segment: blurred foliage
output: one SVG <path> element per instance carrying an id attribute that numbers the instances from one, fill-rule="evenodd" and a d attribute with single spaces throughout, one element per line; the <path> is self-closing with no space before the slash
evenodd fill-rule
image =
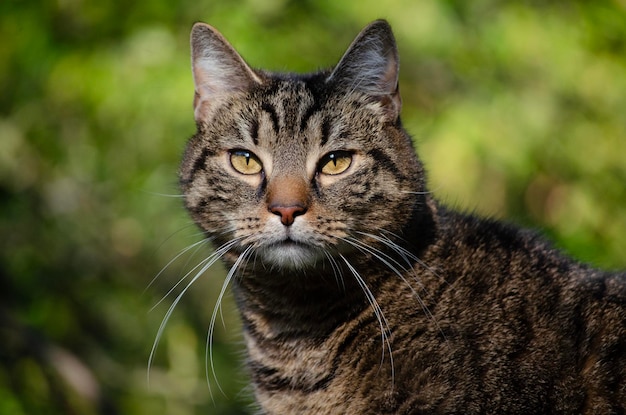
<path id="1" fill-rule="evenodd" d="M 178 305 L 164 331 L 148 376 L 148 357 L 163 316 L 188 279 L 167 293 L 210 249 L 202 246 L 178 257 L 178 253 L 201 238 L 183 210 L 176 184 L 177 164 L 186 139 L 194 133 L 188 35 L 192 23 L 201 19 L 219 28 L 253 66 L 279 70 L 309 71 L 334 64 L 360 29 L 374 18 L 387 18 L 395 29 L 402 60 L 403 119 L 429 169 L 431 187 L 441 199 L 459 207 L 541 228 L 574 256 L 604 267 L 626 267 L 626 5 L 624 0 L 575 1 L 423 0 L 360 1 L 216 0 L 211 1 L 87 2 L 79 0 L 37 1 L 5 0 L 0 3 L 0 313 L 0 414 L 235 414 L 245 412 L 251 402 L 239 361 L 242 345 L 232 299 L 226 299 L 214 342 L 214 364 L 221 392 L 209 369 L 210 389 L 205 375 L 207 326 L 224 277 L 217 265 L 196 282 Z"/>

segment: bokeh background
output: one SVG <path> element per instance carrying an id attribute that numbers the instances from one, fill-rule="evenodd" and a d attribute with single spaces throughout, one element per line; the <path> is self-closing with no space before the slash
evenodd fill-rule
<path id="1" fill-rule="evenodd" d="M 0 7 L 0 414 L 245 414 L 251 402 L 239 361 L 242 348 L 238 319 L 230 298 L 225 299 L 214 342 L 214 364 L 221 392 L 211 374 L 207 385 L 205 350 L 207 327 L 225 273 L 219 265 L 205 274 L 184 296 L 164 330 L 148 376 L 148 358 L 163 317 L 184 284 L 167 293 L 195 265 L 211 251 L 203 245 L 177 258 L 178 252 L 201 239 L 183 209 L 177 186 L 177 165 L 187 138 L 194 133 L 188 35 L 194 21 L 205 21 L 219 28 L 251 65 L 276 70 L 310 71 L 335 64 L 358 31 L 373 18 L 387 18 L 395 29 L 401 56 L 401 89 L 404 101 L 403 120 L 429 170 L 431 187 L 439 198 L 460 208 L 538 228 L 575 257 L 605 268 L 626 268 L 626 1 L 373 0 L 343 1 L 248 0 L 166 1 L 2 0 Z"/>

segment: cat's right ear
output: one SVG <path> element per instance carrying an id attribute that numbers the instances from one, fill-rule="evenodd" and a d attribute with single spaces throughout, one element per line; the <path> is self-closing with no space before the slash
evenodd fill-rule
<path id="1" fill-rule="evenodd" d="M 228 42 L 215 28 L 203 23 L 196 23 L 193 27 L 191 33 L 191 40 L 192 70 L 195 89 L 194 104 L 194 114 L 196 122 L 206 121 L 213 106 L 220 100 L 233 94 L 245 91 L 256 83 L 261 83 L 259 76 L 247 65 L 243 59 Z"/>

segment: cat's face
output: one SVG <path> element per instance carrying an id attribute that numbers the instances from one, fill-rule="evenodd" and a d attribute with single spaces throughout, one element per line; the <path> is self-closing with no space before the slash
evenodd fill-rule
<path id="1" fill-rule="evenodd" d="M 196 86 L 195 113 L 199 131 L 188 143 L 181 170 L 181 181 L 187 207 L 198 225 L 221 246 L 229 243 L 229 249 L 237 254 L 245 252 L 256 265 L 283 268 L 301 268 L 315 265 L 347 252 L 366 249 L 380 243 L 378 239 L 399 233 L 416 207 L 416 194 L 422 190 L 422 172 L 409 139 L 399 125 L 400 100 L 397 91 L 397 60 L 395 44 L 387 27 L 372 26 L 360 34 L 333 72 L 301 76 L 284 76 L 252 71 L 215 30 L 205 25 L 197 25 L 192 33 L 194 79 Z"/>

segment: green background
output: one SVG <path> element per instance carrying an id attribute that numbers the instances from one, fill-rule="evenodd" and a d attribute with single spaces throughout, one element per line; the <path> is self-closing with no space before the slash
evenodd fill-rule
<path id="1" fill-rule="evenodd" d="M 217 27 L 253 66 L 284 71 L 309 71 L 335 64 L 358 31 L 373 18 L 387 18 L 394 28 L 400 49 L 404 125 L 413 135 L 429 171 L 431 188 L 440 199 L 460 208 L 542 229 L 556 244 L 581 259 L 606 268 L 626 268 L 626 1 L 438 1 L 430 0 L 290 1 L 286 0 L 101 2 L 78 0 L 38 1 L 2 0 L 0 10 L 0 414 L 233 414 L 245 412 L 251 401 L 240 367 L 242 344 L 232 299 L 225 300 L 214 340 L 215 368 L 223 393 L 212 378 L 208 387 L 205 372 L 206 331 L 224 276 L 221 266 L 212 267 L 184 296 L 165 329 L 147 380 L 148 358 L 162 318 L 184 283 L 165 296 L 181 277 L 210 252 L 206 246 L 195 248 L 168 264 L 183 249 L 201 238 L 184 211 L 176 182 L 177 165 L 186 140 L 194 132 L 188 34 L 194 21 L 205 21 Z"/>

